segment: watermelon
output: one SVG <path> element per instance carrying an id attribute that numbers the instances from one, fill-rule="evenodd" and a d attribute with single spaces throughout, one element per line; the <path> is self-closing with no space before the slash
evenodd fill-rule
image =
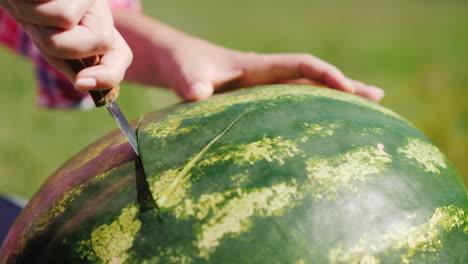
<path id="1" fill-rule="evenodd" d="M 8 235 L 1 252 L 2 263 L 240 263 L 282 263 L 293 264 L 316 263 L 468 263 L 468 196 L 460 176 L 443 154 L 408 121 L 388 109 L 353 95 L 312 86 L 274 85 L 238 91 L 216 96 L 201 102 L 180 104 L 161 111 L 144 115 L 136 124 L 140 153 L 150 192 L 156 203 L 156 208 L 144 211 L 137 199 L 136 176 L 136 158 L 129 145 L 119 131 L 115 131 L 86 148 L 51 176 L 25 208 Z"/>

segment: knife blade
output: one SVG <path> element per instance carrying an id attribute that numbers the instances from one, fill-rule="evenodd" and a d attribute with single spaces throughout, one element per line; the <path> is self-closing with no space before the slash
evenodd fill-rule
<path id="1" fill-rule="evenodd" d="M 128 121 L 125 117 L 120 108 L 115 101 L 118 94 L 119 87 L 117 86 L 111 89 L 107 90 L 89 91 L 94 102 L 96 107 L 100 107 L 105 106 L 110 114 L 116 122 L 118 126 L 122 132 L 129 142 L 136 155 L 139 156 L 139 154 L 135 132 L 131 127 Z M 100 56 L 96 55 L 85 59 L 67 60 L 68 63 L 74 72 L 77 73 L 83 69 L 92 66 L 99 64 Z"/>
<path id="2" fill-rule="evenodd" d="M 107 109 L 118 125 L 122 132 L 128 140 L 133 149 L 137 156 L 141 156 L 139 154 L 136 137 L 135 133 L 131 127 L 129 123 L 123 114 L 119 107 L 115 101 L 113 101 L 106 104 Z"/>
<path id="3" fill-rule="evenodd" d="M 135 161 L 136 175 L 137 203 L 138 202 L 140 206 L 140 210 L 144 212 L 153 209 L 158 209 L 157 205 L 152 195 L 142 163 L 138 149 L 136 134 L 125 117 L 115 101 L 118 94 L 119 88 L 118 86 L 108 90 L 89 91 L 90 94 L 97 108 L 99 107 L 105 106 L 116 122 L 122 132 L 128 140 L 137 157 Z M 67 60 L 68 65 L 69 64 L 73 71 L 77 73 L 85 68 L 99 64 L 100 60 L 100 56 L 91 56 L 93 57 L 75 60 Z"/>

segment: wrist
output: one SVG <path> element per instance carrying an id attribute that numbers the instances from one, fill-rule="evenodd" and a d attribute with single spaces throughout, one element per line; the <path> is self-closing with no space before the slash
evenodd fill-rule
<path id="1" fill-rule="evenodd" d="M 129 45 L 133 52 L 134 58 L 133 63 L 127 71 L 125 78 L 126 80 L 142 84 L 154 86 L 162 86 L 166 87 L 170 86 L 167 71 L 167 64 L 172 62 L 176 53 L 180 46 L 187 42 L 190 36 L 174 29 L 167 25 L 145 15 L 139 12 L 120 9 L 113 12 L 115 26 L 122 35 Z"/>

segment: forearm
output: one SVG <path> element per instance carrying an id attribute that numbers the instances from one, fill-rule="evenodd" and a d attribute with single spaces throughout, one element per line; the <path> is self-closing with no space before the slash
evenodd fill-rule
<path id="1" fill-rule="evenodd" d="M 219 52 L 224 52 L 222 56 L 227 53 L 239 53 L 239 52 L 215 45 L 205 40 L 195 37 L 171 27 L 153 18 L 146 16 L 141 13 L 128 10 L 119 10 L 114 12 L 114 22 L 117 29 L 123 36 L 132 50 L 134 57 L 133 61 L 126 74 L 125 79 L 129 81 L 152 86 L 170 87 L 172 88 L 178 85 L 174 83 L 174 71 L 184 71 L 184 65 L 180 65 L 179 61 L 186 61 L 186 58 L 194 57 L 194 53 L 204 57 L 208 46 L 211 54 L 215 55 Z"/>
<path id="2" fill-rule="evenodd" d="M 166 83 L 165 76 L 171 76 L 164 71 L 163 62 L 169 60 L 175 49 L 187 39 L 192 37 L 152 18 L 148 17 L 141 13 L 127 10 L 119 10 L 114 12 L 114 22 L 117 29 L 122 35 L 132 50 L 134 57 L 132 64 L 128 69 L 125 78 L 128 81 L 134 82 L 147 85 L 154 85 L 165 86 Z"/>

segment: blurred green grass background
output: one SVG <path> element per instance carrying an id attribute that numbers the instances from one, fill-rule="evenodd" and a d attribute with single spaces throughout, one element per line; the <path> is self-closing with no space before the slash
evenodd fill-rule
<path id="1" fill-rule="evenodd" d="M 246 51 L 267 52 L 308 52 L 332 63 L 354 78 L 383 87 L 386 91 L 386 96 L 382 103 L 410 120 L 430 138 L 446 155 L 468 182 L 468 163 L 465 156 L 468 152 L 468 66 L 468 1 L 403 0 L 387 1 L 358 0 L 354 1 L 325 1 L 303 0 L 278 1 L 254 0 L 220 1 L 210 0 L 143 0 L 144 9 L 146 13 L 182 30 L 225 46 Z M 32 66 L 28 61 L 12 54 L 3 47 L 0 51 L 0 176 L 0 193 L 11 193 L 28 198 L 39 188 L 43 181 L 68 159 L 86 146 L 115 128 L 115 124 L 104 108 L 88 112 L 70 111 L 53 111 L 37 107 L 35 85 Z M 147 88 L 129 84 L 123 84 L 118 102 L 129 119 L 134 119 L 143 114 L 178 102 L 177 98 L 168 90 Z"/>

